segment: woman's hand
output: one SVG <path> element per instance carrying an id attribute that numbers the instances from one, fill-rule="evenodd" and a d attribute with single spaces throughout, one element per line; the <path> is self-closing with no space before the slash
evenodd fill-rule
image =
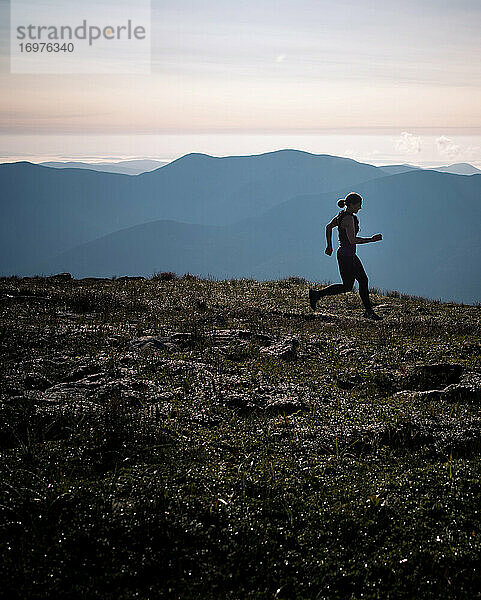
<path id="1" fill-rule="evenodd" d="M 382 239 L 382 234 L 376 234 L 372 236 L 371 239 L 372 242 L 381 241 Z"/>
<path id="2" fill-rule="evenodd" d="M 326 255 L 331 256 L 333 251 L 333 250 L 332 246 L 328 245 L 325 250 L 325 254 L 328 254 Z"/>

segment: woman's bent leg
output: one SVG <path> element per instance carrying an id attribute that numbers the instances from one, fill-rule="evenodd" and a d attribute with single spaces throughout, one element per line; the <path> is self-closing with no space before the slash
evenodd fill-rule
<path id="1" fill-rule="evenodd" d="M 337 253 L 337 258 L 341 277 L 343 282 L 342 284 L 333 284 L 319 291 L 319 297 L 334 295 L 351 291 L 354 283 L 355 275 L 354 263 L 352 259 L 356 258 L 352 256 L 345 256 Z"/>
<path id="2" fill-rule="evenodd" d="M 370 301 L 369 295 L 368 284 L 368 279 L 367 275 L 359 258 L 355 255 L 354 266 L 354 272 L 355 278 L 359 284 L 359 293 L 364 306 L 366 310 L 372 310 L 372 305 Z"/>
<path id="3" fill-rule="evenodd" d="M 332 295 L 336 295 L 344 292 L 347 291 L 344 284 L 332 284 L 319 291 L 319 297 L 323 297 Z"/>

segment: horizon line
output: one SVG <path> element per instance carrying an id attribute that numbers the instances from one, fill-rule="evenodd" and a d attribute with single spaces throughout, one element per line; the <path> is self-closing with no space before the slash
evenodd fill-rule
<path id="1" fill-rule="evenodd" d="M 380 126 L 332 127 L 318 128 L 261 129 L 239 129 L 235 128 L 211 129 L 187 129 L 180 131 L 176 129 L 159 129 L 155 131 L 140 131 L 136 132 L 126 131 L 92 131 L 86 132 L 85 129 L 78 131 L 41 132 L 37 129 L 17 131 L 13 129 L 0 128 L 0 135 L 11 136 L 33 136 L 37 137 L 68 136 L 128 136 L 183 135 L 235 135 L 291 135 L 295 134 L 310 135 L 315 135 L 328 133 L 342 135 L 343 133 L 390 132 L 397 134 L 407 130 L 411 133 L 421 132 L 447 132 L 451 133 L 460 132 L 460 135 L 481 134 L 481 126 L 442 126 L 427 126 L 405 125 L 401 126 L 384 125 Z"/>

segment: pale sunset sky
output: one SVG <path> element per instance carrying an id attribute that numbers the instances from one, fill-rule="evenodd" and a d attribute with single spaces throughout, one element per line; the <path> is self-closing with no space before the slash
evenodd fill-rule
<path id="1" fill-rule="evenodd" d="M 480 0 L 390 0 L 378 1 L 356 0 L 177 0 L 170 2 L 152 0 L 151 25 L 151 74 L 10 74 L 9 37 L 9 2 L 0 0 L 0 161 L 20 160 L 158 158 L 167 161 L 194 150 L 215 155 L 251 154 L 289 147 L 319 153 L 337 154 L 373 163 L 447 164 L 464 161 L 481 167 L 481 4 Z M 96 1 L 108 10 L 108 1 Z"/>

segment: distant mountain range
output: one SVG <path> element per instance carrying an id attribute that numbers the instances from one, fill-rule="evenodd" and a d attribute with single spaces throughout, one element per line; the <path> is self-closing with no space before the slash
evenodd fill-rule
<path id="1" fill-rule="evenodd" d="M 0 180 L 2 215 L 0 222 L 0 273 L 31 272 L 33 258 L 50 257 L 69 248 L 124 228 L 160 219 L 165 219 L 204 225 L 223 225 L 256 216 L 301 193 L 320 193 L 346 185 L 354 186 L 363 181 L 386 175 L 381 169 L 348 159 L 291 150 L 285 150 L 256 156 L 215 158 L 204 154 L 188 154 L 154 171 L 132 177 L 124 175 L 76 169 L 54 169 L 28 163 L 0 164 Z"/>
<path id="2" fill-rule="evenodd" d="M 38 163 L 42 166 L 63 169 L 69 168 L 84 169 L 106 172 L 134 175 L 154 170 L 168 164 L 168 161 L 162 161 L 141 159 L 143 160 L 130 160 L 114 162 L 106 162 L 90 163 L 70 161 L 68 162 L 46 162 Z"/>
<path id="3" fill-rule="evenodd" d="M 75 170 L 64 171 L 23 163 L 0 165 L 0 184 L 2 191 L 2 219 L 0 224 L 1 274 L 30 275 L 69 271 L 75 276 L 151 275 L 159 271 L 190 272 L 222 278 L 247 277 L 269 280 L 295 274 L 316 281 L 339 280 L 335 257 L 325 256 L 325 224 L 339 211 L 335 201 L 355 189 L 365 198 L 359 216 L 362 236 L 383 232 L 383 242 L 359 246 L 358 252 L 370 277 L 370 285 L 428 297 L 472 303 L 481 301 L 480 259 L 481 175 L 464 176 L 416 168 L 389 175 L 384 169 L 333 156 L 311 154 L 293 150 L 284 150 L 255 156 L 216 158 L 200 154 L 189 154 L 153 172 L 131 177 L 123 175 Z"/>
<path id="4" fill-rule="evenodd" d="M 399 165 L 385 165 L 378 168 L 380 168 L 384 171 L 389 174 L 397 174 L 414 170 L 420 170 L 421 168 L 419 167 L 407 164 L 403 164 Z"/>
<path id="5" fill-rule="evenodd" d="M 457 163 L 446 166 L 436 167 L 431 167 L 425 170 L 434 170 L 440 172 L 444 172 L 461 175 L 466 175 L 481 174 L 481 170 L 468 163 Z M 389 174 L 395 174 L 412 170 L 418 170 L 422 168 L 420 167 L 407 164 L 400 165 L 387 165 L 379 167 Z"/>
<path id="6" fill-rule="evenodd" d="M 454 174 L 465 175 L 481 174 L 481 170 L 468 163 L 456 163 L 451 165 L 442 167 L 436 167 L 434 170 L 441 172 L 446 172 Z"/>

